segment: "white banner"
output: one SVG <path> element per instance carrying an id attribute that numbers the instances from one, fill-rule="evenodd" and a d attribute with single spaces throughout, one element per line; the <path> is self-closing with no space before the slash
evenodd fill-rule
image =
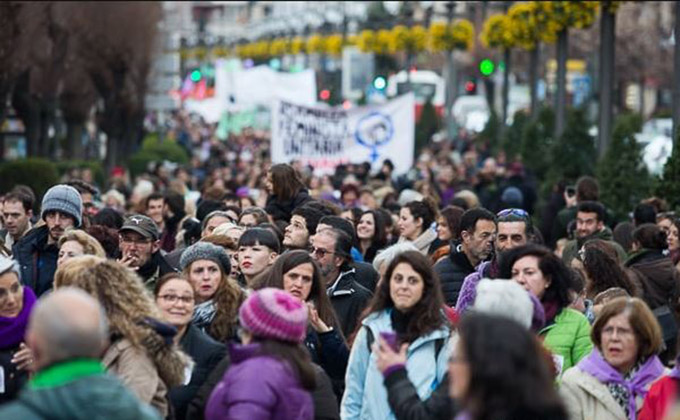
<path id="1" fill-rule="evenodd" d="M 409 170 L 413 164 L 415 136 L 414 95 L 410 93 L 399 97 L 385 104 L 361 107 L 348 110 L 337 108 L 310 107 L 294 104 L 283 100 L 276 102 L 272 110 L 271 154 L 273 163 L 288 163 L 293 160 L 299 160 L 314 167 L 318 173 L 330 173 L 338 164 L 370 162 L 374 170 L 379 169 L 385 159 L 389 159 L 395 164 L 395 173 L 400 174 Z"/>
<path id="2" fill-rule="evenodd" d="M 235 102 L 240 105 L 263 105 L 268 106 L 274 102 L 277 98 L 299 104 L 310 105 L 316 104 L 316 82 L 314 70 L 309 69 L 296 73 L 285 73 L 276 71 L 267 66 L 258 66 L 251 69 L 239 71 L 235 75 L 233 88 Z"/>

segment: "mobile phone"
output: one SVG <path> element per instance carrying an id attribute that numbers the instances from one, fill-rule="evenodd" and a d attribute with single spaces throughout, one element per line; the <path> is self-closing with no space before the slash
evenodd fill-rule
<path id="1" fill-rule="evenodd" d="M 398 338 L 396 333 L 392 332 L 382 332 L 381 331 L 380 336 L 393 350 L 393 351 L 398 352 L 399 350 Z"/>
<path id="2" fill-rule="evenodd" d="M 572 197 L 576 195 L 576 190 L 574 186 L 567 186 L 565 190 L 568 197 Z"/>

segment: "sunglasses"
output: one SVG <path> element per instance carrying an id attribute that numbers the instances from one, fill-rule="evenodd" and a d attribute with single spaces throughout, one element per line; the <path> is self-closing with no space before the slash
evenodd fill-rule
<path id="1" fill-rule="evenodd" d="M 503 218 L 511 216 L 519 217 L 522 218 L 527 219 L 529 218 L 529 214 L 525 210 L 517 208 L 511 208 L 507 209 L 504 209 L 497 213 L 497 217 L 499 218 Z"/>
<path id="2" fill-rule="evenodd" d="M 310 250 L 310 254 L 314 255 L 318 258 L 323 258 L 328 254 L 335 254 L 335 252 L 329 251 L 325 249 L 321 248 L 312 247 Z"/>

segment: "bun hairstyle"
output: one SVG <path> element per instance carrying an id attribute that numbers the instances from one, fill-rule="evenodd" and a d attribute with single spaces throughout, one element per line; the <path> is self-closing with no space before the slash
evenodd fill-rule
<path id="1" fill-rule="evenodd" d="M 425 198 L 420 201 L 412 201 L 406 204 L 404 207 L 409 209 L 414 220 L 419 218 L 423 220 L 422 230 L 425 231 L 434 222 L 436 218 L 438 213 L 436 204 L 429 198 Z"/>
<path id="2" fill-rule="evenodd" d="M 655 224 L 648 223 L 638 226 L 633 232 L 633 241 L 638 243 L 643 248 L 657 250 L 663 250 L 667 248 L 666 234 Z"/>

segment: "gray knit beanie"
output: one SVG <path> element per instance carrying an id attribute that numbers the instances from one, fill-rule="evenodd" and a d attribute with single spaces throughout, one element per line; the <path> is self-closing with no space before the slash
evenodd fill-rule
<path id="1" fill-rule="evenodd" d="M 231 271 L 231 266 L 230 257 L 223 248 L 208 242 L 198 242 L 187 248 L 182 254 L 180 261 L 180 268 L 183 270 L 196 260 L 209 260 L 214 262 L 220 266 L 224 274 L 228 275 Z"/>
<path id="2" fill-rule="evenodd" d="M 44 219 L 47 212 L 52 211 L 59 211 L 72 216 L 75 220 L 75 227 L 79 227 L 82 222 L 82 208 L 83 208 L 81 196 L 75 188 L 64 184 L 60 184 L 49 189 L 43 197 L 41 208 L 41 218 Z"/>

